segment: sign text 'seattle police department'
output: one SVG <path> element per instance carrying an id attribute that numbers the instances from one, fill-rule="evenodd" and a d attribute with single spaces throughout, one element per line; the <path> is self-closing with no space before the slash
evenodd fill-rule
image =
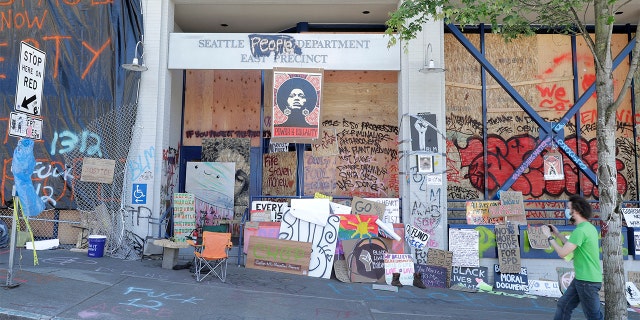
<path id="1" fill-rule="evenodd" d="M 387 48 L 389 37 L 382 34 L 255 34 L 225 33 L 217 34 L 195 33 L 170 33 L 168 69 L 271 69 L 275 67 L 289 67 L 322 68 L 326 70 L 400 70 L 400 45 Z"/>

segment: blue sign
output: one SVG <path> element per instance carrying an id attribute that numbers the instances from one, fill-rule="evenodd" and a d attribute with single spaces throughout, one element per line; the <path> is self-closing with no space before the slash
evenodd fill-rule
<path id="1" fill-rule="evenodd" d="M 132 203 L 133 205 L 137 205 L 146 204 L 147 200 L 146 201 L 147 195 L 147 184 L 133 184 L 132 193 Z"/>

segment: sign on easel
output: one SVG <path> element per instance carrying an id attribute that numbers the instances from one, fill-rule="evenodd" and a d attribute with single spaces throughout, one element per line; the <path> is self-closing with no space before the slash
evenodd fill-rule
<path id="1" fill-rule="evenodd" d="M 22 112 L 37 116 L 41 116 L 42 100 L 42 94 L 44 82 L 44 76 L 46 60 L 46 53 L 24 42 L 20 43 L 20 55 L 19 68 L 17 80 L 16 92 L 15 111 Z"/>

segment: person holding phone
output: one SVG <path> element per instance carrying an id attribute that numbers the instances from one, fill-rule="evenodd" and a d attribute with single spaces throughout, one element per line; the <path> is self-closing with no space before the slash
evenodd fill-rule
<path id="1" fill-rule="evenodd" d="M 548 238 L 548 242 L 562 259 L 573 253 L 573 261 L 575 273 L 575 277 L 558 302 L 554 320 L 570 319 L 574 309 L 581 303 L 586 318 L 592 320 L 603 320 L 604 318 L 601 308 L 599 293 L 603 280 L 602 271 L 599 255 L 599 235 L 597 229 L 588 221 L 592 216 L 592 207 L 582 196 L 574 195 L 569 198 L 568 206 L 565 212 L 565 217 L 576 227 L 568 239 L 558 231 L 555 225 L 543 226 L 542 231 Z"/>

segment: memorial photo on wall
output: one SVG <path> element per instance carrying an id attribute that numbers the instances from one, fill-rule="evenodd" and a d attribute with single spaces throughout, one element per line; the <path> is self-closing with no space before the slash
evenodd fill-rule
<path id="1" fill-rule="evenodd" d="M 417 155 L 418 171 L 418 172 L 425 173 L 429 173 L 433 172 L 433 156 L 431 155 Z"/>
<path id="2" fill-rule="evenodd" d="M 272 138 L 274 139 L 295 141 L 299 139 L 311 140 L 319 138 L 319 129 L 321 105 L 321 98 L 323 74 L 315 69 L 300 70 L 280 69 L 274 69 L 273 88 L 273 123 Z M 316 70 L 310 73 L 309 70 Z"/>

